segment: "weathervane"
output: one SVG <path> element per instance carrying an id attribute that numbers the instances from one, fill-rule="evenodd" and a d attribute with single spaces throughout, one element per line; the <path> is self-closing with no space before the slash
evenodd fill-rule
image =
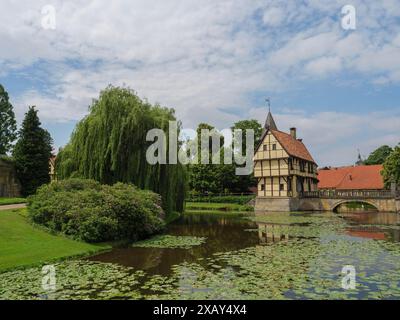
<path id="1" fill-rule="evenodd" d="M 269 111 L 269 113 L 271 109 L 270 98 L 269 97 L 264 100 L 267 102 Z"/>

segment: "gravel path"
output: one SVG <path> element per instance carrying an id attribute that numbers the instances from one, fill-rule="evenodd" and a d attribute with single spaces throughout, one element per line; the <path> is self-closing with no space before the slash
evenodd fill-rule
<path id="1" fill-rule="evenodd" d="M 15 209 L 19 209 L 27 207 L 26 206 L 26 204 L 14 204 L 10 205 L 0 205 L 0 211 Z"/>

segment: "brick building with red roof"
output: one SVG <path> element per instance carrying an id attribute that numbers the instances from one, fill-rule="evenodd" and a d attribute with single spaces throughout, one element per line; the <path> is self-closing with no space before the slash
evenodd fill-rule
<path id="1" fill-rule="evenodd" d="M 361 165 L 359 166 L 351 166 L 335 168 L 326 168 L 318 170 L 318 189 L 323 190 L 380 190 L 384 189 L 384 182 L 381 173 L 383 169 L 383 165 Z"/>

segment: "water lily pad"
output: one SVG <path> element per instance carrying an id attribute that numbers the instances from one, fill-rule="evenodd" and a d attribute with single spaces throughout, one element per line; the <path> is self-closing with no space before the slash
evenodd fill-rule
<path id="1" fill-rule="evenodd" d="M 132 246 L 135 247 L 163 248 L 177 248 L 188 249 L 194 246 L 198 246 L 202 244 L 206 241 L 206 237 L 183 236 L 161 235 L 149 239 L 134 243 Z"/>

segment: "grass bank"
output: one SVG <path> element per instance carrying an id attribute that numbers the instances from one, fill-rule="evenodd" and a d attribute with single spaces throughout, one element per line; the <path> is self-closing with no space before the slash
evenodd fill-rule
<path id="1" fill-rule="evenodd" d="M 4 205 L 19 204 L 26 203 L 26 199 L 24 198 L 0 198 L 0 205 Z"/>
<path id="2" fill-rule="evenodd" d="M 193 202 L 220 203 L 224 203 L 239 204 L 243 205 L 254 199 L 257 196 L 253 194 L 249 195 L 189 195 L 189 196 L 186 200 L 189 202 Z"/>
<path id="3" fill-rule="evenodd" d="M 70 257 L 82 256 L 89 255 L 111 248 L 108 244 L 98 244 L 96 245 L 75 241 L 60 235 L 53 235 L 29 223 L 27 216 L 26 208 L 18 210 L 9 210 L 0 212 L 0 272 L 10 269 L 45 263 L 52 261 L 61 260 Z"/>
<path id="4" fill-rule="evenodd" d="M 187 215 L 197 215 L 195 216 L 202 215 L 211 215 L 221 217 L 246 217 L 253 216 L 253 212 L 246 211 L 221 211 L 213 210 L 215 211 L 201 210 L 186 210 L 184 214 Z"/>
<path id="5" fill-rule="evenodd" d="M 250 212 L 255 210 L 252 206 L 232 203 L 214 203 L 192 202 L 187 202 L 186 205 L 186 210 L 189 211 L 198 211 L 202 210 L 209 211 L 220 211 L 227 212 L 231 211 Z"/>

